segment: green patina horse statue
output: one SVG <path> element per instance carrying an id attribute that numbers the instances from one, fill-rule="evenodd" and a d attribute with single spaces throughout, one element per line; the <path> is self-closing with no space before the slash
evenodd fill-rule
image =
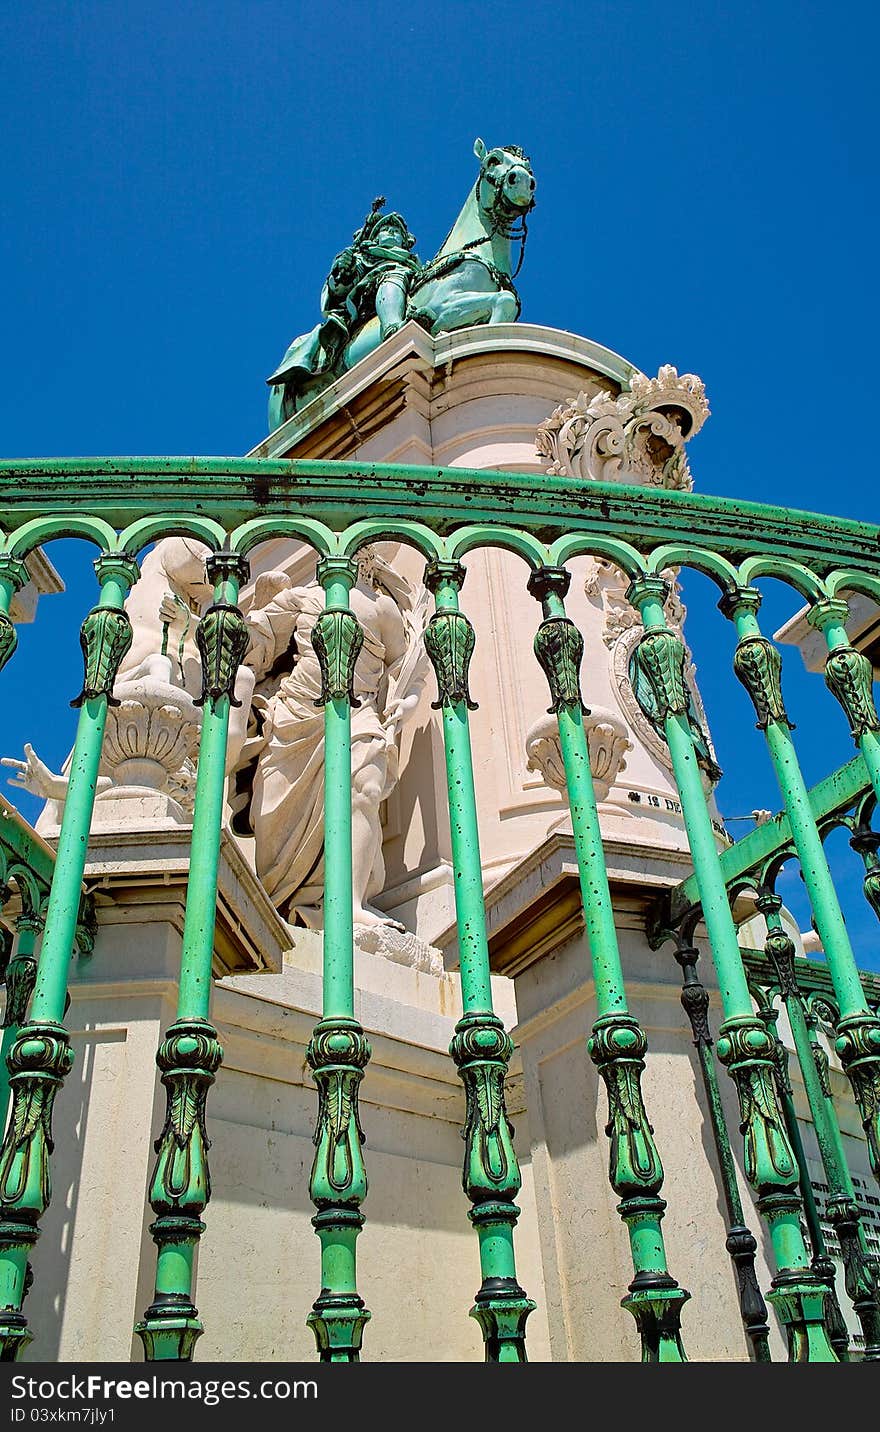
<path id="1" fill-rule="evenodd" d="M 413 318 L 432 335 L 476 325 L 515 321 L 521 306 L 514 282 L 524 255 L 527 215 L 534 206 L 535 181 L 528 157 L 515 145 L 487 149 L 479 138 L 473 147 L 480 164 L 478 177 L 438 254 L 423 265 L 410 252 L 414 241 L 399 215 L 380 215 L 380 199 L 350 248 L 337 258 L 321 297 L 326 320 L 291 344 L 282 362 L 268 380 L 270 386 L 269 419 L 271 432 L 336 378 L 376 348 L 405 321 Z M 364 318 L 361 305 L 346 304 L 333 293 L 344 293 L 344 277 L 350 274 L 350 293 L 369 294 L 369 262 L 378 270 L 372 291 L 373 312 Z M 366 249 L 367 237 L 380 242 Z M 379 256 L 371 260 L 359 256 L 365 252 Z M 515 246 L 520 250 L 514 267 Z"/>

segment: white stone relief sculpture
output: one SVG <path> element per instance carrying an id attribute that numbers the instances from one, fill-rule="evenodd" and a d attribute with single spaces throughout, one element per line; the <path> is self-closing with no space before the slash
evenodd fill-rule
<path id="1" fill-rule="evenodd" d="M 588 746 L 591 773 L 596 800 L 600 802 L 606 799 L 614 782 L 626 767 L 625 754 L 633 748 L 624 722 L 607 708 L 593 706 L 583 719 Z M 556 717 L 550 713 L 540 717 L 530 728 L 526 737 L 527 770 L 540 772 L 546 784 L 561 791 L 566 789 L 566 781 Z"/>
<path id="2" fill-rule="evenodd" d="M 247 616 L 252 644 L 236 679 L 235 693 L 242 705 L 231 709 L 227 768 L 233 776 L 232 808 L 238 833 L 254 834 L 257 872 L 280 914 L 318 930 L 323 924 L 323 710 L 315 704 L 321 689 L 320 670 L 309 636 L 325 600 L 318 581 L 296 588 L 284 571 L 258 577 Z M 193 697 L 201 691 L 201 665 L 195 638 L 199 619 L 214 596 L 205 578 L 206 545 L 189 539 L 171 537 L 149 552 L 127 603 L 134 636 L 113 690 L 119 704 L 110 706 L 96 794 L 94 828 L 119 828 L 191 822 L 201 718 Z M 364 628 L 364 645 L 355 670 L 355 693 L 360 703 L 352 712 L 352 818 L 354 903 L 359 944 L 370 952 L 436 974 L 443 971 L 441 955 L 369 902 L 384 886 L 380 806 L 398 780 L 400 730 L 418 703 L 429 664 L 422 637 L 428 614 L 428 593 L 412 587 L 371 547 L 358 555 L 358 579 L 350 603 Z M 9 783 L 46 801 L 36 826 L 45 835 L 57 834 L 67 791 L 67 760 L 60 774 L 50 770 L 28 744 L 22 760 L 2 758 L 13 774 Z"/>
<path id="3" fill-rule="evenodd" d="M 94 827 L 124 827 L 160 821 L 183 825 L 191 821 L 201 714 L 193 699 L 200 689 L 200 664 L 194 636 L 199 616 L 213 596 L 205 577 L 206 546 L 190 539 L 170 538 L 161 542 L 142 560 L 141 575 L 125 604 L 133 629 L 133 642 L 121 665 L 113 691 L 118 704 L 109 707 L 96 792 Z M 59 774 L 51 771 L 27 745 L 24 762 L 5 757 L 2 762 L 16 773 L 10 783 L 47 801 L 36 823 L 41 834 L 57 834 L 67 790 L 67 760 Z"/>
<path id="4" fill-rule="evenodd" d="M 143 821 L 166 820 L 178 825 L 191 822 L 201 715 L 189 694 L 169 681 L 171 663 L 157 655 L 151 673 L 131 682 L 117 682 L 114 689 L 119 705 L 109 706 L 95 801 L 93 827 L 136 825 Z M 60 774 L 55 774 L 41 761 L 30 745 L 26 745 L 24 762 L 3 757 L 2 763 L 16 772 L 9 783 L 47 801 L 35 825 L 40 834 L 54 834 L 59 827 L 68 785 L 67 761 Z"/>
<path id="5" fill-rule="evenodd" d="M 317 929 L 322 927 L 324 836 L 324 715 L 317 702 L 321 692 L 320 665 L 311 643 L 311 630 L 325 603 L 318 581 L 296 588 L 282 571 L 260 576 L 248 618 L 252 644 L 246 660 L 255 679 L 253 734 L 243 747 L 239 780 L 239 830 L 247 820 L 255 838 L 257 872 L 276 908 L 287 918 Z M 355 672 L 354 693 L 360 704 L 352 710 L 352 851 L 355 924 L 395 927 L 396 923 L 370 903 L 384 885 L 380 806 L 398 780 L 399 733 L 417 704 L 425 680 L 427 661 L 422 636 L 428 613 L 427 592 L 418 592 L 370 547 L 358 554 L 358 577 L 349 602 L 365 633 Z M 291 661 L 278 681 L 278 663 L 291 651 Z"/>
<path id="6" fill-rule="evenodd" d="M 591 397 L 582 392 L 539 425 L 536 436 L 537 455 L 548 460 L 547 474 L 608 482 L 638 482 L 673 489 L 690 490 L 693 484 L 685 453 L 685 444 L 701 427 L 710 413 L 702 381 L 694 374 L 679 375 L 672 365 L 663 365 L 655 378 L 635 373 L 629 390 L 615 396 L 606 388 Z"/>

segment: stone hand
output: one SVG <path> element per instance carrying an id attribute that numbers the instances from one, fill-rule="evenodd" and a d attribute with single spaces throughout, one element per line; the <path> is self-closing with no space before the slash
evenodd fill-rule
<path id="1" fill-rule="evenodd" d="M 68 778 L 54 773 L 40 760 L 29 743 L 25 743 L 24 750 L 26 760 L 22 761 L 5 757 L 0 759 L 0 764 L 11 768 L 15 773 L 9 780 L 9 784 L 44 799 L 64 799 L 67 792 Z"/>
<path id="2" fill-rule="evenodd" d="M 404 697 L 394 699 L 389 705 L 385 713 L 384 723 L 386 732 L 386 736 L 389 740 L 394 739 L 397 733 L 397 727 L 402 724 L 406 717 L 417 706 L 419 699 L 419 693 L 411 693 Z"/>
<path id="3" fill-rule="evenodd" d="M 180 604 L 171 592 L 166 592 L 163 596 L 160 603 L 158 611 L 159 618 L 161 623 L 171 623 L 179 613 Z"/>

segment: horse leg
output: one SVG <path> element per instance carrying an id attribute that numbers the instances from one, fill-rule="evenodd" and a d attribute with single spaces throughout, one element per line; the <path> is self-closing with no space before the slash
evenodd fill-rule
<path id="1" fill-rule="evenodd" d="M 503 290 L 493 295 L 494 307 L 492 316 L 488 321 L 492 323 L 515 322 L 519 314 L 519 304 L 515 295 L 507 290 Z"/>
<path id="2" fill-rule="evenodd" d="M 471 292 L 459 295 L 433 305 L 436 315 L 430 331 L 434 335 L 466 327 L 494 322 L 495 302 L 499 295 L 492 293 Z"/>

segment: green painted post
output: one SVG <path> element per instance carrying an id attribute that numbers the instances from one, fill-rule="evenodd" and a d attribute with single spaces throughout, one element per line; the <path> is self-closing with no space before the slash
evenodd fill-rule
<path id="1" fill-rule="evenodd" d="M 211 1194 L 205 1112 L 207 1095 L 222 1060 L 222 1047 L 209 1020 L 220 843 L 226 780 L 226 753 L 229 718 L 237 671 L 248 645 L 248 630 L 236 605 L 240 584 L 248 578 L 247 560 L 232 552 L 219 552 L 208 557 L 205 570 L 214 588 L 214 600 L 199 624 L 196 635 L 202 662 L 203 689 L 198 703 L 203 707 L 176 1018 L 159 1045 L 156 1059 L 167 1095 L 166 1119 L 155 1145 L 157 1156 L 148 1195 L 156 1218 L 150 1229 L 158 1251 L 154 1299 L 134 1329 L 141 1339 L 147 1361 L 189 1361 L 203 1328 L 192 1298 L 195 1254 L 205 1225 L 201 1218 Z"/>
<path id="2" fill-rule="evenodd" d="M 875 1274 L 869 1260 L 852 1182 L 843 1152 L 827 1079 L 827 1072 L 817 1058 L 795 972 L 795 946 L 782 925 L 780 913 L 782 902 L 779 896 L 767 891 L 758 896 L 757 909 L 765 918 L 768 929 L 764 950 L 776 974 L 779 990 L 786 1009 L 829 1192 L 827 1205 L 829 1218 L 835 1227 L 843 1256 L 846 1289 L 863 1330 L 866 1360 L 877 1360 L 880 1356 L 880 1305 Z M 809 1224 L 817 1254 L 827 1260 L 827 1254 L 804 1160 L 805 1198 Z M 809 1200 L 814 1202 L 814 1220 L 819 1229 L 821 1248 L 817 1246 L 809 1213 Z"/>
<path id="3" fill-rule="evenodd" d="M 849 843 L 851 847 L 861 858 L 865 872 L 863 883 L 863 894 L 879 919 L 880 917 L 880 854 L 880 832 L 875 831 L 865 823 L 858 823 L 855 827 Z"/>
<path id="4" fill-rule="evenodd" d="M 793 1090 L 790 1079 L 788 1053 L 778 1036 L 777 1025 L 779 1012 L 762 991 L 757 999 L 759 1015 L 773 1043 L 776 1089 L 788 1136 L 798 1164 L 800 1190 L 812 1254 L 811 1266 L 817 1278 L 826 1287 L 825 1318 L 830 1342 L 840 1361 L 849 1361 L 849 1336 L 837 1298 L 834 1265 L 828 1254 L 811 1180 L 793 1097 Z"/>
<path id="5" fill-rule="evenodd" d="M 709 994 L 695 972 L 700 953 L 694 946 L 679 937 L 675 954 L 683 975 L 681 1002 L 691 1026 L 709 1111 L 728 1219 L 727 1249 L 736 1272 L 741 1315 L 750 1343 L 752 1358 L 754 1362 L 771 1362 L 767 1310 L 758 1282 L 755 1267 L 756 1239 L 746 1224 L 712 1050 L 713 1043 L 708 1018 Z"/>
<path id="6" fill-rule="evenodd" d="M 95 567 L 101 589 L 98 604 L 85 619 L 80 633 L 85 665 L 84 689 L 72 704 L 80 709 L 53 877 L 29 1018 L 21 1027 L 7 1057 L 13 1100 L 0 1157 L 0 1360 L 15 1361 L 32 1336 L 21 1310 L 30 1250 L 39 1236 L 39 1221 L 51 1199 L 50 1163 L 52 1113 L 55 1097 L 74 1060 L 63 1023 L 69 966 L 73 948 L 108 704 L 119 663 L 131 644 L 132 629 L 122 605 L 138 572 L 135 562 L 122 554 L 98 557 Z"/>
<path id="7" fill-rule="evenodd" d="M 630 1237 L 634 1276 L 623 1304 L 632 1314 L 639 1329 L 643 1361 L 678 1362 L 686 1360 L 680 1334 L 681 1306 L 690 1296 L 668 1272 L 661 1222 L 667 1204 L 662 1198 L 663 1170 L 644 1105 L 640 1081 L 648 1042 L 639 1022 L 629 1013 L 583 720 L 579 670 L 584 648 L 583 638 L 564 610 L 571 575 L 563 568 L 541 567 L 532 572 L 527 589 L 542 605 L 544 619 L 535 638 L 535 653 L 548 679 L 552 701 L 550 711 L 556 713 L 574 835 L 585 924 L 596 993 L 597 1015 L 587 1047 L 606 1086 L 609 1100 L 610 1182 L 621 1201 L 617 1207 Z"/>
<path id="8" fill-rule="evenodd" d="M 634 651 L 643 679 L 650 686 L 669 749 L 679 793 L 725 1018 L 718 1033 L 717 1054 L 734 1080 L 739 1097 L 745 1143 L 745 1171 L 770 1230 L 777 1267 L 768 1297 L 786 1328 L 790 1361 L 837 1361 L 824 1322 L 825 1291 L 811 1270 L 800 1224 L 799 1169 L 787 1136 L 774 1085 L 772 1041 L 753 1009 L 700 774 L 693 737 L 687 717 L 689 700 L 685 677 L 686 653 L 682 639 L 666 627 L 664 607 L 669 585 L 659 577 L 641 577 L 633 581 L 626 595 L 640 614 L 646 630 Z"/>
<path id="9" fill-rule="evenodd" d="M 317 1212 L 312 1221 L 321 1244 L 321 1290 L 308 1317 L 322 1362 L 359 1362 L 364 1327 L 371 1316 L 357 1290 L 356 1241 L 365 1221 L 360 1206 L 368 1191 L 358 1107 L 358 1091 L 371 1050 L 354 1010 L 354 976 L 351 784 L 351 707 L 357 703 L 354 693 L 355 666 L 363 641 L 363 630 L 349 606 L 350 592 L 357 576 L 357 565 L 348 558 L 324 557 L 316 572 L 325 592 L 325 609 L 316 622 L 310 637 L 321 668 L 324 717 L 324 751 L 325 871 L 322 1018 L 315 1028 L 306 1055 L 320 1093 L 310 1191 Z"/>
<path id="10" fill-rule="evenodd" d="M 823 633 L 829 653 L 824 670 L 826 684 L 844 709 L 854 741 L 862 753 L 879 801 L 880 797 L 880 721 L 873 695 L 873 667 L 869 658 L 852 647 L 846 629 L 849 611 L 847 602 L 841 599 L 826 599 L 814 602 L 808 613 L 808 622 Z"/>
<path id="11" fill-rule="evenodd" d="M 427 566 L 424 582 L 435 597 L 435 611 L 425 632 L 425 645 L 437 677 L 438 701 L 433 705 L 442 712 L 463 1009 L 449 1050 L 466 1090 L 465 1152 L 462 1187 L 473 1206 L 469 1215 L 478 1235 L 482 1280 L 471 1314 L 481 1326 L 487 1362 L 526 1362 L 525 1323 L 535 1304 L 527 1298 L 516 1277 L 513 1232 L 520 1211 L 514 1201 L 522 1183 L 505 1104 L 504 1084 L 513 1044 L 493 1010 L 468 712 L 475 707 L 468 690 L 468 669 L 475 642 L 472 625 L 458 609 L 458 594 L 466 573 L 458 562 L 435 561 Z"/>
<path id="12" fill-rule="evenodd" d="M 15 920 L 17 939 L 5 973 L 6 999 L 3 1022 L 2 1049 L 0 1053 L 0 1122 L 5 1133 L 11 1091 L 7 1058 L 21 1026 L 26 1021 L 28 1008 L 36 977 L 35 943 L 43 923 L 41 918 L 26 908 Z"/>
<path id="13" fill-rule="evenodd" d="M 818 1038 L 816 1016 L 809 1004 L 802 1004 L 810 1049 L 826 1111 L 823 1126 L 829 1130 L 830 1138 L 822 1149 L 823 1162 L 828 1174 L 830 1196 L 826 1203 L 827 1215 L 836 1232 L 844 1264 L 844 1284 L 862 1328 L 864 1340 L 863 1356 L 865 1360 L 880 1360 L 880 1266 L 869 1250 L 860 1208 L 849 1169 L 831 1089 L 828 1057 Z"/>
<path id="14" fill-rule="evenodd" d="M 818 931 L 824 947 L 841 1017 L 838 1029 L 838 1050 L 861 1113 L 873 1171 L 880 1180 L 880 1019 L 869 1011 L 852 949 L 791 736 L 791 724 L 784 707 L 781 688 L 781 658 L 776 648 L 761 634 L 756 615 L 762 597 L 754 588 L 736 587 L 726 593 L 718 606 L 735 623 L 739 639 L 734 658 L 734 670 L 748 691 L 756 710 L 758 728 L 763 730 L 787 814 Z M 837 630 L 826 622 L 827 631 Z"/>
<path id="15" fill-rule="evenodd" d="M 30 580 L 25 562 L 3 553 L 0 557 L 0 671 L 15 652 L 17 645 L 17 633 L 9 614 L 11 603 L 14 596 Z"/>

